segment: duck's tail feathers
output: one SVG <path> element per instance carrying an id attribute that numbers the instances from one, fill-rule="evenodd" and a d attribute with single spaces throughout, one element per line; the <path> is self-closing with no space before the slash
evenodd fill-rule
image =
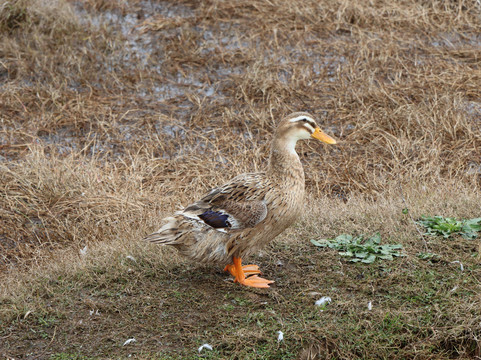
<path id="1" fill-rule="evenodd" d="M 175 244 L 180 234 L 179 233 L 177 223 L 177 219 L 173 217 L 163 219 L 168 222 L 157 231 L 147 236 L 142 240 L 162 245 L 171 245 Z"/>

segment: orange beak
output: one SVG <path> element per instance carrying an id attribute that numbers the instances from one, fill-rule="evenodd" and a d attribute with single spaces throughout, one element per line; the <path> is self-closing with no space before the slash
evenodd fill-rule
<path id="1" fill-rule="evenodd" d="M 313 134 L 310 136 L 321 141 L 328 144 L 334 144 L 338 143 L 334 139 L 323 132 L 320 128 L 316 128 Z"/>

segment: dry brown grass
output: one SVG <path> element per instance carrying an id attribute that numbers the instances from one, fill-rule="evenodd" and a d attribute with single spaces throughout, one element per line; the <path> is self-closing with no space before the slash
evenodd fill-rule
<path id="1" fill-rule="evenodd" d="M 283 2 L 188 2 L 149 4 L 140 1 L 68 3 L 62 1 L 49 5 L 19 1 L 4 3 L 1 14 L 2 44 L 2 148 L 4 155 L 4 182 L 16 191 L 14 196 L 6 189 L 3 198 L 4 238 L 18 257 L 47 240 L 47 231 L 34 237 L 31 221 L 49 224 L 64 220 L 66 227 L 76 231 L 65 219 L 75 208 L 77 200 L 70 197 L 69 192 L 83 193 L 74 182 L 57 189 L 63 194 L 52 194 L 28 185 L 42 180 L 37 172 L 55 173 L 57 166 L 72 168 L 83 178 L 83 163 L 91 167 L 90 176 L 115 178 L 106 194 L 127 188 L 121 180 L 130 171 L 140 181 L 147 198 L 161 195 L 164 211 L 193 197 L 181 194 L 196 193 L 241 172 L 263 168 L 272 129 L 279 117 L 293 110 L 309 110 L 319 117 L 324 128 L 342 141 L 339 147 L 321 148 L 308 143 L 301 146 L 310 191 L 315 195 L 326 193 L 347 198 L 352 192 L 376 195 L 393 182 L 423 182 L 431 184 L 453 179 L 480 188 L 481 140 L 480 70 L 477 52 L 480 10 L 477 2 L 446 3 L 376 2 Z M 79 237 L 61 231 L 47 242 L 55 243 Z M 62 209 L 53 209 L 57 196 L 63 196 Z M 20 196 L 24 198 L 23 209 L 13 206 Z M 35 169 L 35 156 L 41 156 L 41 169 Z M 47 220 L 48 212 L 63 220 Z M 34 200 L 43 197 L 42 208 Z M 19 178 L 27 184 L 17 184 Z"/>
<path id="2" fill-rule="evenodd" d="M 79 248 L 102 246 L 122 248 L 158 226 L 160 217 L 187 203 L 203 191 L 239 173 L 261 169 L 266 162 L 271 131 L 280 117 L 292 111 L 305 110 L 315 114 L 326 131 L 341 141 L 335 148 L 306 143 L 299 146 L 311 199 L 341 202 L 322 226 L 307 218 L 301 222 L 309 231 L 303 237 L 338 231 L 390 230 L 413 254 L 424 249 L 413 228 L 410 239 L 401 234 L 404 224 L 392 225 L 394 215 L 383 220 L 380 204 L 392 198 L 391 212 L 403 207 L 401 189 L 418 216 L 426 212 L 459 217 L 479 216 L 481 176 L 481 80 L 479 49 L 481 41 L 481 7 L 478 1 L 236 1 L 102 1 L 27 1 L 5 1 L 0 8 L 0 270 L 6 283 L 21 269 L 47 265 L 61 254 L 76 260 Z M 365 217 L 344 218 L 348 206 L 363 210 Z M 453 254 L 449 245 L 429 244 L 449 259 Z M 414 196 L 421 188 L 437 196 Z M 336 228 L 336 218 L 350 224 Z M 308 212 L 317 213 L 316 205 L 309 205 Z M 429 199 L 429 205 L 415 202 Z M 162 255 L 152 262 L 162 263 Z"/>

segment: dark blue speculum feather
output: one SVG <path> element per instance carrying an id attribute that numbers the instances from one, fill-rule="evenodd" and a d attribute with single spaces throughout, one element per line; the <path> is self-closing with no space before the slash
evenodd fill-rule
<path id="1" fill-rule="evenodd" d="M 231 227 L 231 225 L 229 221 L 228 222 L 229 215 L 214 211 L 210 210 L 207 210 L 198 217 L 203 220 L 206 224 L 214 228 L 224 228 Z"/>

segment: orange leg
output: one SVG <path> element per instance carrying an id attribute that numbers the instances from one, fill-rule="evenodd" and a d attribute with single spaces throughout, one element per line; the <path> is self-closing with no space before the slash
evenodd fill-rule
<path id="1" fill-rule="evenodd" d="M 256 275 L 261 273 L 258 266 L 256 265 L 244 265 L 243 264 L 242 269 L 244 272 L 245 276 Z M 236 272 L 234 264 L 226 265 L 226 266 L 223 271 L 228 271 L 232 276 L 236 277 Z"/>
<path id="2" fill-rule="evenodd" d="M 261 274 L 257 265 L 250 265 L 242 266 L 242 262 L 241 258 L 233 257 L 233 264 L 229 265 L 225 267 L 224 271 L 228 271 L 235 277 L 234 282 L 238 282 L 243 285 L 252 287 L 263 288 L 268 288 L 270 284 L 274 282 L 274 281 L 264 279 L 259 277 L 257 274 Z"/>

